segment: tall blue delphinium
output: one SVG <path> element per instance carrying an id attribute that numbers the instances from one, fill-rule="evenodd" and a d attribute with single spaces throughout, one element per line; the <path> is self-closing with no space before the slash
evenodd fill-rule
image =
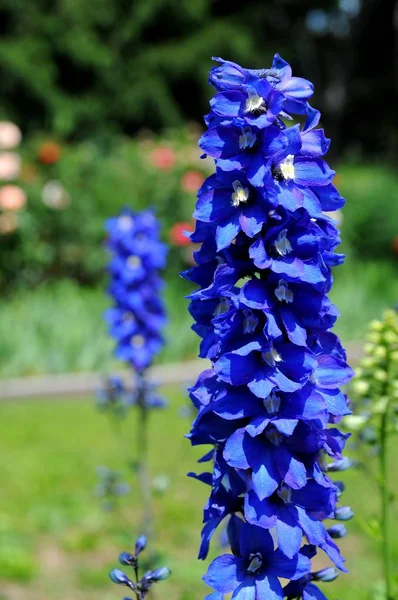
<path id="1" fill-rule="evenodd" d="M 114 583 L 128 587 L 134 594 L 136 600 L 144 600 L 151 588 L 153 584 L 165 580 L 171 575 L 171 571 L 166 567 L 162 567 L 147 571 L 140 578 L 140 572 L 139 555 L 146 547 L 147 541 L 145 536 L 141 535 L 136 539 L 134 554 L 126 552 L 122 552 L 119 557 L 119 561 L 121 565 L 126 566 L 132 569 L 133 573 L 129 576 L 119 569 L 113 569 L 110 573 L 110 578 Z M 124 598 L 124 600 L 131 600 L 131 598 Z"/>
<path id="2" fill-rule="evenodd" d="M 115 356 L 128 364 L 134 373 L 133 391 L 127 391 L 120 379 L 113 377 L 108 380 L 102 393 L 102 406 L 111 408 L 113 412 L 121 415 L 125 414 L 120 408 L 136 406 L 139 413 L 139 420 L 137 428 L 137 466 L 145 511 L 147 532 L 150 525 L 151 516 L 150 507 L 150 484 L 147 468 L 148 436 L 148 414 L 150 409 L 164 406 L 163 399 L 157 394 L 156 386 L 148 380 L 147 370 L 164 343 L 162 332 L 166 322 L 166 316 L 161 294 L 164 284 L 158 272 L 165 266 L 167 251 L 167 247 L 159 240 L 160 226 L 152 210 L 134 213 L 126 207 L 117 217 L 109 219 L 106 224 L 108 235 L 107 246 L 111 257 L 108 269 L 110 276 L 108 291 L 115 305 L 104 313 L 111 335 L 116 341 Z"/>
<path id="3" fill-rule="evenodd" d="M 231 591 L 236 600 L 275 600 L 281 598 L 325 599 L 316 582 L 335 579 L 338 570 L 345 571 L 344 561 L 334 540 L 345 535 L 345 527 L 333 522 L 353 517 L 351 507 L 337 505 L 344 484 L 332 480 L 328 473 L 343 470 L 350 464 L 341 457 L 347 436 L 334 426 L 349 412 L 347 397 L 339 390 L 353 375 L 338 337 L 330 331 L 339 313 L 327 296 L 332 284 L 331 268 L 342 263 L 344 256 L 333 252 L 341 240 L 336 225 L 324 212 L 340 209 L 345 202 L 331 182 L 335 174 L 322 159 L 330 144 L 322 129 L 317 128 L 321 114 L 307 103 L 314 90 L 311 82 L 292 76 L 291 67 L 276 54 L 271 69 L 249 70 L 224 60 L 210 72 L 210 83 L 217 89 L 205 120 L 208 128 L 198 142 L 204 154 L 215 159 L 215 171 L 200 188 L 195 213 L 197 224 L 191 239 L 202 246 L 195 254 L 196 265 L 183 275 L 200 287 L 190 295 L 190 311 L 196 322 L 193 328 L 201 338 L 200 356 L 211 360 L 211 368 L 204 371 L 190 390 L 191 401 L 199 411 L 189 436 L 193 445 L 210 444 L 214 447 L 200 462 L 212 461 L 213 471 L 192 475 L 210 486 L 210 497 L 205 507 L 200 558 L 206 558 L 211 537 L 220 523 L 228 517 L 228 535 L 232 553 L 219 556 L 211 564 L 203 580 L 216 591 L 209 597 L 219 600 Z M 321 549 L 335 566 L 313 573 L 311 558 Z M 291 580 L 283 589 L 281 579 Z M 297 114 L 302 124 L 293 124 Z"/>

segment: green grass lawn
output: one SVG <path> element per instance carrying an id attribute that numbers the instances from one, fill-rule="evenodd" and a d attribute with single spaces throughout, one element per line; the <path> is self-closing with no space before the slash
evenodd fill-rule
<path id="1" fill-rule="evenodd" d="M 118 552 L 130 549 L 136 534 L 140 532 L 141 515 L 138 491 L 134 482 L 130 495 L 122 499 L 118 513 L 104 513 L 92 491 L 97 481 L 95 467 L 103 464 L 121 470 L 127 456 L 134 454 L 136 436 L 134 414 L 123 424 L 122 435 L 114 436 L 106 417 L 97 412 L 91 399 L 37 400 L 0 404 L 0 448 L 3 458 L 0 462 L 0 579 L 0 600 L 64 600 L 68 599 L 107 600 L 122 598 L 123 592 L 107 580 L 107 571 L 117 564 Z M 188 471 L 197 468 L 195 461 L 202 452 L 192 448 L 182 435 L 189 429 L 189 420 L 180 416 L 181 407 L 188 404 L 181 390 L 170 388 L 165 391 L 170 403 L 168 410 L 152 414 L 151 422 L 150 467 L 152 476 L 166 474 L 170 479 L 167 492 L 154 498 L 156 520 L 154 549 L 159 553 L 158 564 L 168 564 L 174 576 L 154 589 L 153 600 L 201 600 L 205 594 L 205 586 L 200 582 L 207 565 L 196 559 L 201 521 L 201 513 L 207 491 L 204 485 L 186 477 Z M 341 544 L 348 560 L 349 574 L 328 585 L 326 593 L 331 600 L 368 600 L 376 598 L 374 587 L 380 579 L 381 574 L 376 545 L 363 532 L 377 513 L 377 498 L 369 482 L 361 472 L 354 470 L 343 475 L 347 487 L 343 502 L 353 506 L 357 517 L 348 524 L 350 534 Z M 398 559 L 397 522 L 395 521 L 393 534 L 394 560 Z"/>

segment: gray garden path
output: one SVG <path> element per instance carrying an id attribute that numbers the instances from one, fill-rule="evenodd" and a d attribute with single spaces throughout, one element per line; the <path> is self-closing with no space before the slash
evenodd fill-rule
<path id="1" fill-rule="evenodd" d="M 100 387 L 102 380 L 102 373 L 64 373 L 66 374 L 25 377 L 5 380 L 0 380 L 0 400 L 31 398 L 78 396 L 86 396 L 92 394 Z M 194 360 L 181 363 L 158 365 L 150 369 L 150 377 L 153 381 L 163 385 L 173 385 L 193 383 L 199 373 L 206 368 L 206 360 Z M 362 344 L 353 342 L 347 345 L 347 351 L 350 364 L 355 365 L 362 353 Z M 131 376 L 126 370 L 119 373 L 128 383 Z"/>

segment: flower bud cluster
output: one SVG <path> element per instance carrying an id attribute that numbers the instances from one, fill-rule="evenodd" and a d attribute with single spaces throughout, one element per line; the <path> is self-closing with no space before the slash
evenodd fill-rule
<path id="1" fill-rule="evenodd" d="M 134 576 L 130 577 L 119 569 L 114 569 L 109 573 L 110 578 L 114 583 L 125 586 L 131 589 L 135 595 L 136 600 L 144 600 L 144 599 L 154 583 L 162 581 L 166 579 L 171 575 L 171 571 L 166 567 L 162 567 L 147 571 L 140 578 L 139 571 L 139 555 L 146 547 L 147 542 L 145 536 L 142 535 L 137 538 L 135 545 L 135 551 L 133 555 L 127 552 L 122 552 L 119 557 L 120 565 L 132 567 Z M 129 597 L 123 600 L 131 600 Z M 135 579 L 134 583 L 132 579 Z"/>
<path id="2" fill-rule="evenodd" d="M 360 441 L 375 447 L 380 444 L 379 433 L 379 418 L 388 412 L 390 417 L 389 422 L 391 430 L 398 431 L 398 311 L 390 309 L 384 312 L 381 320 L 374 320 L 370 323 L 364 347 L 364 356 L 359 363 L 352 385 L 352 395 L 356 403 L 356 414 L 345 418 L 345 425 L 351 429 L 358 432 Z"/>

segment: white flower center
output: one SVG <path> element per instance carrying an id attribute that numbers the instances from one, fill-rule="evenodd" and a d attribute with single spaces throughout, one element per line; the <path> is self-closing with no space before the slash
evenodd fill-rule
<path id="1" fill-rule="evenodd" d="M 128 257 L 127 262 L 128 267 L 132 269 L 135 269 L 141 266 L 142 262 L 140 258 L 137 256 L 133 256 L 133 255 Z"/>
<path id="2" fill-rule="evenodd" d="M 284 256 L 292 251 L 292 247 L 289 240 L 287 238 L 287 229 L 285 229 L 280 232 L 276 241 L 274 244 L 276 251 L 280 254 L 278 255 Z"/>
<path id="3" fill-rule="evenodd" d="M 256 328 L 258 324 L 258 319 L 250 309 L 243 311 L 244 317 L 244 323 L 243 327 L 244 333 L 253 333 L 253 332 Z"/>
<path id="4" fill-rule="evenodd" d="M 134 347 L 139 348 L 144 346 L 145 342 L 145 340 L 143 336 L 138 334 L 131 337 L 131 343 Z"/>
<path id="5" fill-rule="evenodd" d="M 282 435 L 277 431 L 277 430 L 273 429 L 269 431 L 267 431 L 266 435 L 269 440 L 273 445 L 278 446 L 282 443 L 283 439 Z"/>
<path id="6" fill-rule="evenodd" d="M 244 112 L 247 113 L 256 113 L 257 111 L 261 111 L 265 108 L 265 104 L 264 99 L 260 96 L 253 90 L 249 88 L 248 93 L 248 97 L 246 101 Z"/>
<path id="7" fill-rule="evenodd" d="M 293 302 L 293 293 L 291 289 L 289 289 L 287 282 L 281 279 L 278 283 L 278 287 L 275 290 L 275 294 L 277 298 L 280 302 L 284 302 L 289 303 Z"/>
<path id="8" fill-rule="evenodd" d="M 273 346 L 272 346 L 270 350 L 268 352 L 264 352 L 263 351 L 262 356 L 264 360 L 269 366 L 274 367 L 275 367 L 277 363 L 282 361 L 281 357 L 278 353 Z"/>
<path id="9" fill-rule="evenodd" d="M 129 215 L 121 215 L 118 219 L 118 226 L 122 231 L 126 231 L 132 228 L 133 224 L 133 217 Z"/>
<path id="10" fill-rule="evenodd" d="M 286 158 L 279 165 L 279 170 L 282 176 L 285 180 L 290 180 L 294 179 L 295 175 L 294 159 L 294 155 L 290 154 L 286 156 Z"/>
<path id="11" fill-rule="evenodd" d="M 281 489 L 277 492 L 278 495 L 286 504 L 291 502 L 291 489 L 283 485 L 282 485 Z"/>
<path id="12" fill-rule="evenodd" d="M 277 413 L 280 407 L 280 399 L 276 394 L 272 392 L 267 398 L 263 400 L 264 407 L 265 407 L 268 413 L 269 414 L 273 414 Z"/>
<path id="13" fill-rule="evenodd" d="M 248 567 L 247 568 L 247 572 L 251 574 L 253 574 L 257 572 L 262 566 L 263 561 L 262 556 L 260 553 L 251 553 L 249 557 L 250 562 Z"/>
<path id="14" fill-rule="evenodd" d="M 232 183 L 234 191 L 231 196 L 232 202 L 233 207 L 238 207 L 241 203 L 245 203 L 248 201 L 249 195 L 249 190 L 248 188 L 244 188 L 241 183 L 237 180 Z"/>
<path id="15" fill-rule="evenodd" d="M 215 309 L 213 314 L 216 316 L 220 315 L 228 311 L 228 310 L 230 306 L 231 302 L 230 300 L 226 298 L 222 298 Z"/>
<path id="16" fill-rule="evenodd" d="M 230 482 L 229 475 L 227 474 L 226 473 L 223 477 L 221 482 L 227 492 L 232 490 Z"/>
<path id="17" fill-rule="evenodd" d="M 239 137 L 239 149 L 244 150 L 248 148 L 252 148 L 256 142 L 256 136 L 250 128 L 242 128 L 242 133 Z"/>
<path id="18" fill-rule="evenodd" d="M 123 313 L 122 318 L 124 322 L 129 322 L 131 323 L 135 321 L 135 317 L 131 312 L 127 312 L 127 311 Z"/>

